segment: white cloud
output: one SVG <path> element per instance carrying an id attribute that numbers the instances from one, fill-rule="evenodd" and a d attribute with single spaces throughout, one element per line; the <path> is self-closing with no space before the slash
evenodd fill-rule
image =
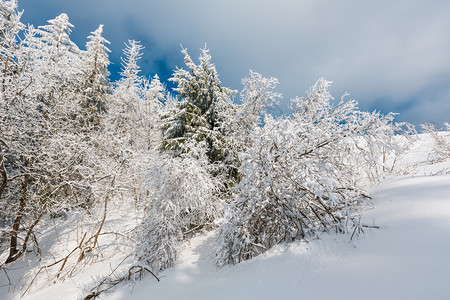
<path id="1" fill-rule="evenodd" d="M 285 101 L 297 95 L 303 95 L 306 89 L 322 76 L 335 82 L 334 89 L 336 98 L 346 90 L 360 102 L 362 107 L 372 107 L 377 98 L 391 99 L 393 106 L 400 107 L 437 82 L 450 78 L 450 1 L 424 1 L 388 0 L 370 1 L 348 0 L 344 1 L 322 0 L 289 1 L 247 0 L 210 1 L 204 0 L 164 0 L 140 1 L 96 0 L 65 1 L 45 0 L 66 10 L 69 16 L 98 23 L 105 23 L 105 32 L 118 49 L 122 47 L 122 42 L 129 38 L 140 39 L 150 44 L 152 53 L 144 53 L 150 61 L 165 56 L 169 65 L 182 64 L 182 57 L 178 52 L 180 43 L 189 49 L 193 56 L 198 55 L 198 49 L 207 42 L 223 82 L 234 88 L 240 88 L 240 80 L 251 68 L 267 76 L 275 76 L 281 81 L 280 90 L 285 96 Z M 441 109 L 449 111 L 450 101 L 445 99 L 440 102 Z M 423 111 L 423 118 L 433 118 L 432 108 Z M 411 119 L 417 119 L 416 113 L 405 109 L 404 114 L 411 113 Z M 87 24 L 74 24 L 80 27 Z M 427 101 L 433 103 L 433 98 Z"/>

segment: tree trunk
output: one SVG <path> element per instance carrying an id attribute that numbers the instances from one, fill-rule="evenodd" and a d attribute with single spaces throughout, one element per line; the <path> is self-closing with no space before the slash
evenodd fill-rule
<path id="1" fill-rule="evenodd" d="M 4 165 L 3 156 L 0 155 L 0 173 L 1 177 L 0 194 L 0 199 L 7 185 L 7 181 L 8 179 L 6 169 Z"/>
<path id="2" fill-rule="evenodd" d="M 7 184 L 8 178 L 6 169 L 4 163 L 4 157 L 1 153 L 8 150 L 7 148 L 7 144 L 0 138 L 0 173 L 1 177 L 0 194 L 0 199 L 2 195 Z M 4 151 L 3 149 L 2 144 L 6 149 Z"/>
<path id="3" fill-rule="evenodd" d="M 29 176 L 28 174 L 24 176 L 24 179 L 22 184 L 22 188 L 20 202 L 16 217 L 14 221 L 12 229 L 10 235 L 10 252 L 8 257 L 5 262 L 5 264 L 15 261 L 17 259 L 16 254 L 19 252 L 17 248 L 17 244 L 18 239 L 17 239 L 21 221 L 24 214 L 25 209 L 26 205 L 26 194 L 28 186 Z"/>

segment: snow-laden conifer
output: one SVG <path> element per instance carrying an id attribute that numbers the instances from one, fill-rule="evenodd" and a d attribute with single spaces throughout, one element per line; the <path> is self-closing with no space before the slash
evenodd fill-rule
<path id="1" fill-rule="evenodd" d="M 198 65 L 193 62 L 186 49 L 182 49 L 188 70 L 182 69 L 177 69 L 170 80 L 177 85 L 174 89 L 181 101 L 176 105 L 174 109 L 165 114 L 162 127 L 163 131 L 163 142 L 161 148 L 164 150 L 169 150 L 173 151 L 177 154 L 188 151 L 188 147 L 183 144 L 193 141 L 200 142 L 205 141 L 207 148 L 207 155 L 211 163 L 222 162 L 226 153 L 226 145 L 221 130 L 221 126 L 225 120 L 225 113 L 231 109 L 233 105 L 229 98 L 236 92 L 228 88 L 222 87 L 215 66 L 211 61 L 211 56 L 208 49 L 202 49 Z"/>
<path id="2" fill-rule="evenodd" d="M 106 99 L 110 93 L 111 85 L 108 78 L 109 74 L 108 67 L 110 63 L 108 55 L 109 50 L 106 45 L 111 43 L 102 36 L 103 30 L 103 25 L 101 25 L 87 37 L 89 40 L 86 44 L 86 50 L 83 54 L 83 75 L 84 79 L 82 83 L 81 90 L 83 97 L 82 102 L 83 112 L 91 123 L 98 123 L 98 114 L 106 112 L 107 108 Z"/>
<path id="3" fill-rule="evenodd" d="M 124 81 L 125 88 L 131 88 L 137 85 L 141 79 L 139 74 L 140 72 L 140 67 L 138 63 L 142 56 L 142 51 L 144 48 L 139 41 L 133 40 L 128 40 L 128 43 L 125 43 L 125 47 L 123 51 L 125 55 L 121 58 L 122 62 L 122 67 L 121 74 L 123 83 Z"/>
<path id="4" fill-rule="evenodd" d="M 138 41 L 130 40 L 123 51 L 125 56 L 122 59 L 122 68 L 121 72 L 122 78 L 115 84 L 109 117 L 111 125 L 111 129 L 120 141 L 121 144 L 126 145 L 129 149 L 124 152 L 132 152 L 137 149 L 142 147 L 143 137 L 145 130 L 143 123 L 145 111 L 143 100 L 143 78 L 139 75 L 140 69 L 138 62 L 142 55 L 141 51 L 143 48 Z"/>

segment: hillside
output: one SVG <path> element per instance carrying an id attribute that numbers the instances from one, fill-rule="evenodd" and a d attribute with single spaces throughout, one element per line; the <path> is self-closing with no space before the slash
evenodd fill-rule
<path id="1" fill-rule="evenodd" d="M 362 213 L 363 223 L 378 228 L 367 228 L 364 233 L 352 236 L 352 232 L 343 235 L 325 234 L 316 239 L 279 245 L 254 259 L 240 264 L 217 269 L 213 264 L 217 232 L 213 231 L 192 239 L 186 245 L 176 266 L 160 274 L 160 283 L 150 276 L 133 284 L 123 284 L 109 293 L 102 294 L 100 299 L 272 299 L 444 299 L 450 297 L 450 288 L 447 281 L 450 276 L 450 237 L 450 161 L 431 163 L 426 161 L 432 146 L 432 141 L 427 134 L 420 137 L 398 163 L 399 175 L 395 178 L 391 178 L 372 188 L 373 208 L 365 208 Z M 119 273 L 130 265 L 125 246 L 116 246 L 113 239 L 104 238 L 103 243 L 104 259 L 98 259 L 76 271 L 72 277 L 53 283 L 44 275 L 38 277 L 24 299 L 76 299 L 87 295 L 94 282 L 120 265 L 114 273 Z M 14 288 L 13 284 L 19 280 L 29 282 L 37 270 L 37 256 L 30 254 L 6 271 L 12 284 L 8 286 L 8 277 L 0 273 L 0 299 L 18 299 L 23 291 Z M 64 250 L 62 241 L 74 234 L 67 225 L 61 224 L 56 240 L 50 231 L 45 248 L 54 253 L 71 249 L 67 243 Z M 115 231 L 124 226 L 133 227 L 139 220 L 125 217 L 123 210 L 116 206 L 108 219 L 105 230 Z"/>

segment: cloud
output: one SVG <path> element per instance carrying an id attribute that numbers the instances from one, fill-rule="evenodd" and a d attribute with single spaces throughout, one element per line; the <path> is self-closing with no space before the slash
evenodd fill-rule
<path id="1" fill-rule="evenodd" d="M 26 10 L 25 14 L 37 14 L 46 9 L 68 13 L 78 32 L 85 36 L 101 23 L 105 24 L 105 35 L 112 43 L 113 54 L 112 59 L 116 60 L 120 56 L 124 41 L 131 39 L 141 40 L 146 47 L 144 55 L 146 61 L 142 69 L 153 68 L 148 73 L 169 72 L 168 68 L 182 65 L 179 43 L 190 50 L 191 56 L 197 56 L 206 42 L 210 49 L 223 83 L 230 87 L 240 89 L 240 79 L 247 75 L 250 68 L 267 76 L 277 77 L 281 81 L 279 89 L 285 96 L 284 108 L 289 98 L 302 94 L 321 76 L 334 81 L 333 92 L 337 98 L 346 91 L 359 101 L 362 108 L 371 108 L 382 99 L 387 99 L 385 107 L 401 108 L 405 118 L 418 119 L 417 115 L 422 111 L 422 119 L 432 119 L 437 112 L 431 104 L 427 110 L 406 109 L 406 104 L 418 107 L 425 102 L 433 104 L 436 99 L 419 100 L 418 94 L 432 87 L 441 89 L 450 85 L 450 24 L 450 1 L 412 1 L 400 0 L 360 1 L 306 0 L 300 1 L 236 0 L 220 1 L 194 0 L 130 0 L 126 1 L 110 0 L 81 0 L 77 1 L 59 0 L 41 0 L 34 11 Z M 442 98 L 436 106 L 447 112 L 450 105 L 447 93 L 441 92 Z M 33 0 L 22 0 L 19 5 L 30 6 Z"/>
<path id="2" fill-rule="evenodd" d="M 399 120 L 411 122 L 415 124 L 421 124 L 425 122 L 436 124 L 440 128 L 444 122 L 449 122 L 450 110 L 450 86 L 448 83 L 450 82 L 450 78 L 447 78 L 447 80 L 443 80 L 420 91 L 411 99 L 403 104 L 403 107 L 392 108 L 392 110 L 400 111 L 403 113 L 399 116 Z"/>

